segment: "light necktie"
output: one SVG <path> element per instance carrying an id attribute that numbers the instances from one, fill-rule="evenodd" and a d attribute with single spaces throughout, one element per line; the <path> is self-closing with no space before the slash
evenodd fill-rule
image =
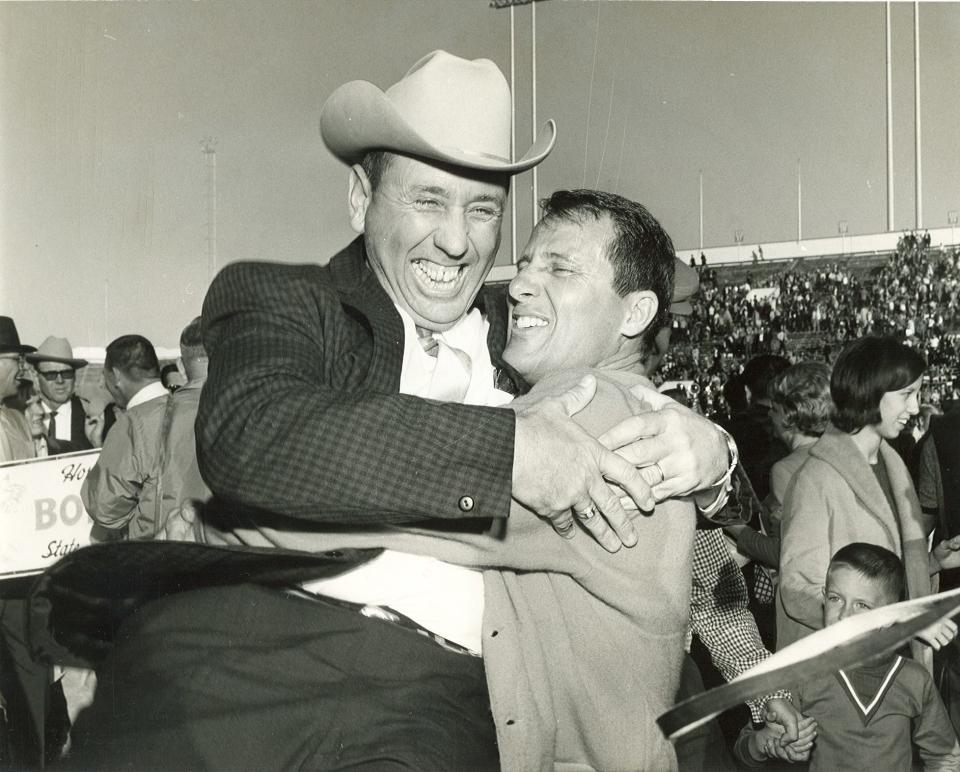
<path id="1" fill-rule="evenodd" d="M 436 358 L 439 346 L 438 341 L 433 335 L 432 331 L 417 326 L 416 331 L 420 345 L 429 356 Z"/>

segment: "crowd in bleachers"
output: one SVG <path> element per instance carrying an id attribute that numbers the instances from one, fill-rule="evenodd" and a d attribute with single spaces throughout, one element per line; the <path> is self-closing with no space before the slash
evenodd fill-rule
<path id="1" fill-rule="evenodd" d="M 960 362 L 960 248 L 931 248 L 929 234 L 908 233 L 901 237 L 894 252 L 865 261 L 845 260 L 790 261 L 752 266 L 748 273 L 737 267 L 700 266 L 700 293 L 692 302 L 692 315 L 675 318 L 670 352 L 665 357 L 659 373 L 661 380 L 690 381 L 703 413 L 726 414 L 722 386 L 755 354 L 776 353 L 793 360 L 816 359 L 830 363 L 847 342 L 869 334 L 901 336 L 923 353 L 929 365 L 924 380 L 923 401 L 934 405 L 948 404 L 960 398 L 953 382 Z"/>

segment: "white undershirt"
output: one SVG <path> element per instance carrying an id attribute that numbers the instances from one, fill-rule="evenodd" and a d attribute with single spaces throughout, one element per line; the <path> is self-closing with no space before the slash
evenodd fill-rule
<path id="1" fill-rule="evenodd" d="M 53 411 L 56 410 L 56 427 L 55 438 L 67 441 L 71 441 L 72 413 L 72 405 L 69 398 L 65 403 L 53 408 L 44 401 L 43 405 L 45 412 L 43 420 L 46 433 L 49 429 L 50 417 Z"/>
<path id="2" fill-rule="evenodd" d="M 387 606 L 414 620 L 423 627 L 476 653 L 481 653 L 481 629 L 484 603 L 481 571 L 450 564 L 433 558 L 386 549 L 381 555 L 341 575 L 304 584 L 307 591 L 361 604 Z M 494 387 L 494 369 L 490 360 L 486 342 L 489 325 L 475 309 L 450 330 L 433 336 L 438 340 L 439 350 L 436 358 L 425 353 L 419 341 L 412 317 L 398 307 L 404 328 L 404 357 L 401 373 L 400 393 L 436 399 L 445 398 L 467 404 L 501 406 L 510 401 L 512 396 Z"/>

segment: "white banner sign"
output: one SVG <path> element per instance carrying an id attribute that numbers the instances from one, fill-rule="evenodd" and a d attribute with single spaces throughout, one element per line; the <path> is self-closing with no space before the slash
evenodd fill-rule
<path id="1" fill-rule="evenodd" d="M 754 302 L 774 299 L 779 298 L 780 292 L 779 287 L 766 287 L 764 288 L 755 288 L 750 290 L 747 294 L 746 299 L 751 302 Z"/>
<path id="2" fill-rule="evenodd" d="M 68 553 L 90 543 L 90 533 L 93 522 L 83 506 L 80 495 L 81 486 L 89 471 L 97 461 L 100 453 L 98 449 L 59 456 L 18 461 L 0 465 L 0 578 L 38 573 Z"/>

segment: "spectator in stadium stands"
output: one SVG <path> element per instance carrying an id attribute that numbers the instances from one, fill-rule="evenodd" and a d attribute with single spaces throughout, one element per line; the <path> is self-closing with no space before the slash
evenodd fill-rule
<path id="1" fill-rule="evenodd" d="M 14 320 L 6 316 L 0 316 L 0 463 L 26 458 L 35 457 L 34 445 L 27 420 L 22 410 L 8 404 L 7 400 L 17 398 L 20 381 L 27 378 L 25 354 L 34 351 L 34 347 L 21 344 Z"/>
<path id="2" fill-rule="evenodd" d="M 160 381 L 159 363 L 152 343 L 141 335 L 124 335 L 107 345 L 102 374 L 104 385 L 120 408 L 128 410 L 140 404 L 159 397 L 165 397 L 168 393 Z"/>
<path id="3" fill-rule="evenodd" d="M 919 455 L 918 496 L 923 513 L 936 521 L 936 539 L 949 539 L 960 534 L 960 403 L 943 416 L 932 418 L 929 430 L 921 442 Z M 960 644 L 955 640 L 951 645 L 941 650 L 935 658 L 942 696 L 955 729 L 960 733 Z M 960 569 L 941 571 L 939 590 L 944 591 L 960 587 Z"/>
<path id="4" fill-rule="evenodd" d="M 92 446 L 86 434 L 86 414 L 80 398 L 75 392 L 77 371 L 88 364 L 87 360 L 74 357 L 71 345 L 67 339 L 49 336 L 36 351 L 27 355 L 27 359 L 34 367 L 37 373 L 44 411 L 44 423 L 50 455 L 88 449 Z"/>
<path id="5" fill-rule="evenodd" d="M 770 388 L 774 377 L 788 368 L 791 363 L 785 357 L 769 354 L 763 354 L 750 360 L 745 367 L 742 376 L 748 405 L 747 410 L 733 415 L 727 426 L 741 450 L 741 463 L 759 499 L 764 501 L 770 490 L 770 468 L 789 453 L 789 449 L 776 433 L 770 416 L 771 400 Z"/>
<path id="6" fill-rule="evenodd" d="M 434 52 L 386 92 L 356 80 L 331 95 L 321 115 L 321 133 L 333 153 L 352 166 L 348 194 L 352 226 L 364 234 L 325 267 L 233 263 L 216 278 L 204 303 L 204 340 L 212 360 L 197 419 L 198 455 L 205 478 L 215 492 L 264 530 L 278 521 L 301 528 L 398 525 L 442 518 L 445 531 L 507 521 L 512 497 L 531 506 L 571 541 L 549 532 L 559 553 L 572 543 L 599 549 L 578 523 L 611 550 L 637 543 L 636 530 L 602 476 L 623 484 L 639 506 L 651 507 L 653 496 L 633 464 L 661 462 L 664 480 L 654 488 L 666 499 L 694 490 L 709 512 L 723 500 L 731 451 L 721 432 L 703 418 L 672 404 L 622 421 L 607 438 L 629 458 L 610 453 L 567 417 L 590 402 L 592 379 L 517 412 L 490 406 L 496 357 L 506 326 L 501 306 L 470 312 L 497 250 L 509 176 L 538 164 L 553 146 L 553 125 L 522 161 L 509 161 L 510 89 L 495 65 Z M 394 554 L 343 551 L 328 555 L 319 576 L 345 571 L 340 589 L 310 582 L 307 596 L 243 584 L 166 596 L 131 617 L 108 661 L 88 726 L 103 730 L 86 747 L 112 764 L 275 768 L 392 763 L 418 768 L 497 767 L 499 753 L 524 755 L 541 748 L 526 720 L 507 720 L 497 730 L 490 718 L 491 702 L 482 660 L 468 653 L 480 643 L 481 578 Z M 438 632 L 410 605 L 372 620 L 360 612 L 363 606 L 400 603 L 402 594 L 446 627 Z M 190 662 L 203 663 L 205 688 L 197 690 Z M 523 335 L 543 335 L 543 319 L 532 319 Z M 115 714 L 131 718 L 121 732 L 107 720 Z M 152 709 L 136 712 L 148 683 Z M 186 545 L 151 544 L 158 556 Z M 402 617 L 432 635 L 411 635 Z M 633 443 L 651 430 L 660 442 Z M 510 699 L 530 699 L 527 691 L 512 689 Z M 426 587 L 416 581 L 429 568 Z M 209 732 L 190 731 L 200 721 Z"/>
<path id="7" fill-rule="evenodd" d="M 943 541 L 928 555 L 927 540 L 933 520 L 924 520 L 914 487 L 903 461 L 887 442 L 902 432 L 910 417 L 919 411 L 917 400 L 925 364 L 918 353 L 891 337 L 866 337 L 849 344 L 837 359 L 831 377 L 831 395 L 834 405 L 832 425 L 810 449 L 809 457 L 795 475 L 784 502 L 777 612 L 778 648 L 782 648 L 821 627 L 821 604 L 823 583 L 831 555 L 851 541 L 865 541 L 881 545 L 903 557 L 906 568 L 908 596 L 914 598 L 931 593 L 930 573 L 956 566 L 958 554 Z M 955 635 L 956 626 L 936 625 L 922 638 L 937 649 Z M 915 656 L 924 656 L 918 647 Z"/>
<path id="8" fill-rule="evenodd" d="M 50 455 L 46 433 L 46 428 L 43 422 L 44 408 L 41 402 L 41 395 L 38 387 L 34 381 L 28 378 L 19 382 L 17 395 L 4 400 L 7 405 L 23 412 L 34 444 L 34 455 L 38 458 L 46 457 Z"/>
<path id="9" fill-rule="evenodd" d="M 16 580 L 6 579 L 0 602 L 0 725 L 5 755 L 3 761 L 13 768 L 36 769 L 57 758 L 65 737 L 66 721 L 63 694 L 59 684 L 53 682 L 52 669 L 33 660 L 26 644 L 24 586 Z M 22 344 L 14 320 L 0 315 L 0 463 L 35 458 L 36 451 L 28 420 L 18 399 L 19 384 L 27 379 L 25 355 L 36 350 L 33 346 Z"/>
<path id="10" fill-rule="evenodd" d="M 136 540 L 153 539 L 164 527 L 169 514 L 188 501 L 206 502 L 210 494 L 199 473 L 196 458 L 194 426 L 201 390 L 206 379 L 208 362 L 200 335 L 201 323 L 198 316 L 183 330 L 180 340 L 181 357 L 189 379 L 184 387 L 168 395 L 165 399 L 153 398 L 129 408 L 118 420 L 104 444 L 100 457 L 84 481 L 81 494 L 86 510 L 98 525 Z M 111 363 L 116 363 L 116 349 L 108 350 Z"/>
<path id="11" fill-rule="evenodd" d="M 770 482 L 771 490 L 766 502 L 769 518 L 764 534 L 747 525 L 738 524 L 727 526 L 725 530 L 736 539 L 739 551 L 770 568 L 778 569 L 780 560 L 780 530 L 783 503 L 789 483 L 808 457 L 810 448 L 823 433 L 829 424 L 832 405 L 830 394 L 830 368 L 821 362 L 802 362 L 793 365 L 775 377 L 771 387 L 771 403 L 770 416 L 778 436 L 791 450 L 790 454 L 776 462 L 771 469 Z"/>

